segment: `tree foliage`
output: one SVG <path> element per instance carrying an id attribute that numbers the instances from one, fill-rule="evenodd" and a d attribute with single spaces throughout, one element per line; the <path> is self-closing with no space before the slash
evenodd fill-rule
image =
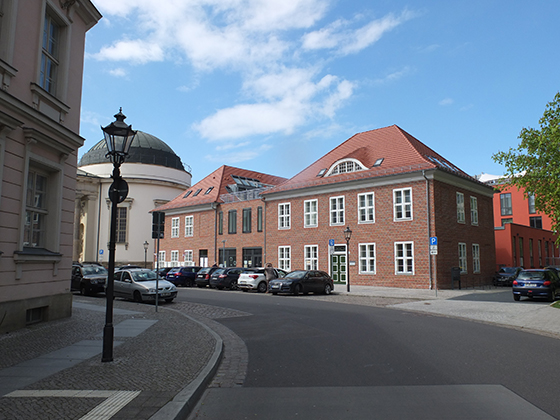
<path id="1" fill-rule="evenodd" d="M 511 148 L 506 152 L 499 152 L 493 155 L 493 160 L 505 166 L 506 172 L 504 176 L 510 178 L 510 183 L 525 190 L 526 194 L 532 193 L 535 197 L 535 205 L 536 209 L 548 215 L 552 221 L 553 228 L 556 232 L 560 226 L 560 98 L 560 91 L 555 96 L 553 101 L 548 103 L 545 111 L 539 122 L 540 130 L 529 128 L 523 128 L 520 133 L 519 138 L 522 142 L 515 148 Z"/>

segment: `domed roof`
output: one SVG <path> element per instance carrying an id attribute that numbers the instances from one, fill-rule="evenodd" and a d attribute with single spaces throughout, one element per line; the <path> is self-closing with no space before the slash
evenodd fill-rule
<path id="1" fill-rule="evenodd" d="M 138 131 L 133 141 L 125 163 L 139 163 L 157 165 L 181 170 L 185 170 L 181 160 L 168 145 L 157 137 L 141 131 Z M 107 152 L 107 148 L 105 140 L 101 140 L 82 156 L 78 166 L 82 166 L 105 163 L 110 163 L 109 159 L 105 156 Z"/>

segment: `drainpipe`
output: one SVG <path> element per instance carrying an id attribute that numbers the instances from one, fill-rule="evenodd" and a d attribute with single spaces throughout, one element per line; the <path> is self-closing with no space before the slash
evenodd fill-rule
<path id="1" fill-rule="evenodd" d="M 217 205 L 216 201 L 211 203 L 211 208 L 213 209 L 215 213 L 214 232 L 214 261 L 218 261 L 217 254 L 217 225 L 218 221 L 217 216 L 218 214 Z"/>
<path id="2" fill-rule="evenodd" d="M 267 262 L 267 257 L 266 236 L 266 197 L 261 197 L 261 199 L 263 203 L 263 262 L 262 266 L 265 266 Z"/>
<path id="3" fill-rule="evenodd" d="M 422 170 L 422 175 L 426 181 L 426 194 L 427 216 L 427 224 L 428 238 L 432 237 L 431 232 L 431 213 L 430 209 L 429 190 L 429 181 L 425 174 L 425 170 Z M 429 288 L 431 291 L 434 287 L 433 283 L 432 268 L 432 255 L 429 255 Z M 437 279 L 436 281 L 435 287 L 436 293 L 437 297 Z"/>

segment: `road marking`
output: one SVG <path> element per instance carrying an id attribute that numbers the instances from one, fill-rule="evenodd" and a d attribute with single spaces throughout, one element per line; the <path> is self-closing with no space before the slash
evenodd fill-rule
<path id="1" fill-rule="evenodd" d="M 139 395 L 141 391 L 111 391 L 89 390 L 18 390 L 2 396 L 5 397 L 15 398 L 52 398 L 60 397 L 83 398 L 106 398 L 106 400 L 84 416 L 78 420 L 108 420 L 130 402 Z"/>

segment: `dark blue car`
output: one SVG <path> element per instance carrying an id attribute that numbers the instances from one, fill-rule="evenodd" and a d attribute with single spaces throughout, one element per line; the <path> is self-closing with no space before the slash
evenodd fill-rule
<path id="1" fill-rule="evenodd" d="M 195 285 L 195 279 L 200 267 L 192 266 L 182 267 L 174 268 L 169 271 L 166 276 L 166 280 L 172 283 L 176 286 L 191 287 Z"/>
<path id="2" fill-rule="evenodd" d="M 512 288 L 514 301 L 519 301 L 522 296 L 530 298 L 545 298 L 552 302 L 553 302 L 560 291 L 560 279 L 555 270 L 549 269 L 527 269 L 519 272 L 516 279 L 513 282 Z"/>

